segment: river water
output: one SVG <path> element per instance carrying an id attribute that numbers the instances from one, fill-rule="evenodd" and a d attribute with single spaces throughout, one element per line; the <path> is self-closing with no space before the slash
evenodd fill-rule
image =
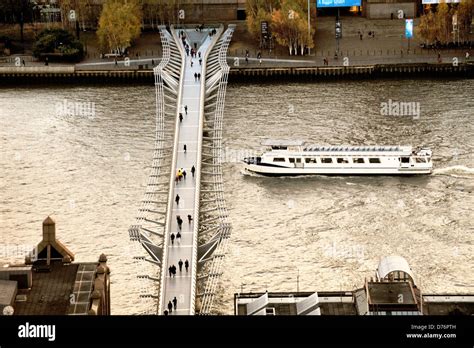
<path id="1" fill-rule="evenodd" d="M 474 292 L 474 241 L 472 224 L 474 203 L 473 80 L 392 80 L 385 81 L 228 85 L 224 126 L 225 162 L 224 166 L 226 197 L 233 229 L 216 307 L 218 313 L 233 314 L 233 293 L 241 291 L 348 290 L 361 286 L 365 278 L 373 277 L 379 260 L 384 255 L 400 255 L 406 257 L 423 292 Z M 13 246 L 33 245 L 41 240 L 41 222 L 49 213 L 57 220 L 57 237 L 76 254 L 76 261 L 95 261 L 102 252 L 107 253 L 112 273 L 112 314 L 133 314 L 142 312 L 144 303 L 137 300 L 139 290 L 133 272 L 127 229 L 132 224 L 145 189 L 153 151 L 155 99 L 153 86 L 114 87 L 52 86 L 24 88 L 0 87 L 0 262 L 20 259 Z M 261 150 L 260 141 L 268 137 L 307 140 L 315 144 L 424 145 L 433 148 L 435 175 L 415 177 L 325 177 L 271 178 L 243 175 L 239 158 Z M 381 115 L 381 103 L 413 102 L 420 111 L 413 116 Z M 94 107 L 95 114 L 80 113 L 69 114 L 60 107 L 71 103 Z"/>

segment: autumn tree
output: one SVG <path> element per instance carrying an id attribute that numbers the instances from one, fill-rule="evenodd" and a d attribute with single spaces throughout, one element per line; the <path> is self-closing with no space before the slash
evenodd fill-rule
<path id="1" fill-rule="evenodd" d="M 140 36 L 143 15 L 141 6 L 138 0 L 106 0 L 103 7 L 99 21 L 99 26 L 97 33 L 101 47 L 110 51 L 114 51 L 118 53 L 123 53 L 126 48 L 130 47 L 133 41 Z"/>
<path id="2" fill-rule="evenodd" d="M 459 3 L 457 9 L 457 20 L 458 24 L 459 36 L 460 40 L 464 41 L 468 41 L 470 36 L 471 27 L 474 15 L 474 0 L 464 0 Z"/>
<path id="3" fill-rule="evenodd" d="M 450 42 L 451 37 L 452 25 L 452 14 L 450 13 L 450 9 L 447 3 L 443 1 L 443 2 L 439 3 L 435 16 L 435 20 L 436 26 L 435 26 L 437 41 L 444 44 Z"/>
<path id="4" fill-rule="evenodd" d="M 419 24 L 415 29 L 415 35 L 419 37 L 423 40 L 425 44 L 432 44 L 436 42 L 436 31 L 432 29 L 435 28 L 435 16 L 433 12 L 429 11 L 429 12 L 421 17 Z"/>
<path id="5" fill-rule="evenodd" d="M 288 47 L 290 55 L 297 54 L 304 54 L 305 47 L 314 48 L 313 36 L 314 32 L 313 27 L 308 34 L 307 9 L 307 0 L 283 0 L 279 1 L 269 0 L 247 0 L 246 4 L 247 18 L 247 27 L 249 31 L 256 39 L 260 39 L 260 26 L 262 21 L 269 21 L 271 30 L 278 44 Z"/>
<path id="6" fill-rule="evenodd" d="M 279 44 L 288 47 L 290 55 L 298 54 L 298 49 L 303 56 L 305 47 L 314 48 L 314 43 L 312 39 L 315 30 L 312 27 L 310 33 L 308 33 L 308 23 L 306 17 L 307 15 L 304 9 L 305 0 L 283 0 L 281 3 L 281 8 L 272 12 L 272 20 L 271 27 L 276 39 Z"/>
<path id="7" fill-rule="evenodd" d="M 446 2 L 441 2 L 437 7 L 436 12 L 433 12 L 430 7 L 427 13 L 421 16 L 419 26 L 415 29 L 415 33 L 426 43 L 429 44 L 440 43 L 445 44 L 454 41 L 453 30 L 453 23 L 452 21 L 453 15 L 457 15 L 457 21 L 460 41 L 468 41 L 470 36 L 471 25 L 473 17 L 474 7 L 474 0 L 461 0 L 460 4 L 452 4 L 451 8 Z"/>
<path id="8" fill-rule="evenodd" d="M 247 24 L 247 28 L 250 33 L 256 40 L 260 40 L 261 30 L 261 22 L 266 21 L 271 22 L 272 13 L 274 9 L 278 9 L 280 5 L 280 1 L 272 0 L 247 0 L 246 5 L 246 12 L 247 16 L 246 19 Z"/>

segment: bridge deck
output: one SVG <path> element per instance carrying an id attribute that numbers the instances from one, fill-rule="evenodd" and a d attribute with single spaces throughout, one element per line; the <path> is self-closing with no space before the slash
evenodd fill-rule
<path id="1" fill-rule="evenodd" d="M 172 219 L 168 236 L 168 251 L 167 256 L 163 263 L 163 272 L 167 272 L 163 292 L 163 310 L 173 298 L 177 298 L 177 309 L 173 310 L 171 314 L 185 315 L 192 314 L 192 296 L 191 292 L 193 268 L 197 266 L 193 264 L 194 222 L 199 219 L 194 213 L 197 184 L 191 173 L 191 169 L 194 164 L 197 170 L 198 154 L 199 128 L 200 120 L 200 109 L 201 83 L 195 80 L 194 73 L 202 73 L 202 67 L 199 63 L 199 57 L 193 58 L 189 54 L 186 58 L 182 88 L 181 110 L 184 120 L 179 124 L 178 145 L 174 150 L 177 154 L 176 168 L 172 174 L 176 175 L 177 171 L 182 167 L 186 172 L 186 178 L 174 184 L 172 197 L 180 196 L 179 205 L 173 202 Z M 182 219 L 181 242 L 175 239 L 172 245 L 170 238 L 172 232 L 176 236 L 179 230 L 176 218 L 179 214 Z M 209 35 L 198 48 L 203 59 L 211 44 L 211 39 Z M 175 277 L 170 276 L 168 269 L 173 265 L 177 268 Z M 188 38 L 197 35 L 190 30 L 185 30 Z M 178 269 L 179 259 L 183 262 L 182 272 Z M 187 273 L 184 264 L 187 259 L 190 263 Z M 193 221 L 188 223 L 188 214 L 192 216 Z M 187 116 L 184 108 L 187 104 Z M 188 146 L 185 154 L 184 145 Z M 191 59 L 194 63 L 191 68 Z M 202 35 L 208 33 L 203 31 Z M 188 41 L 189 46 L 193 44 Z"/>

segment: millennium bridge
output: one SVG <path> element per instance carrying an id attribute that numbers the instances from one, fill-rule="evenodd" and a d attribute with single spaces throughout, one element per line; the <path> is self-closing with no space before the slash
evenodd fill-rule
<path id="1" fill-rule="evenodd" d="M 224 26 L 216 27 L 196 28 L 171 26 L 159 28 L 163 52 L 162 61 L 154 69 L 156 93 L 156 126 L 153 159 L 146 189 L 135 223 L 129 228 L 133 257 L 141 287 L 140 297 L 151 302 L 145 314 L 195 315 L 193 314 L 211 314 L 218 287 L 218 283 L 231 230 L 224 198 L 221 161 L 222 141 L 222 124 L 229 67 L 226 62 L 228 49 L 235 26 L 229 25 L 226 30 Z"/>

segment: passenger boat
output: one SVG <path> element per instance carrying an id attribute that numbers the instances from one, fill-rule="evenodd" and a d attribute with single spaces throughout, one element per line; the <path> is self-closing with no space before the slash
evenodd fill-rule
<path id="1" fill-rule="evenodd" d="M 245 171 L 270 176 L 299 175 L 399 175 L 430 174 L 432 170 L 432 151 L 427 148 L 414 148 L 410 146 L 328 146 L 306 145 L 305 141 L 295 140 L 266 140 L 261 144 L 268 147 L 267 151 L 259 156 L 244 158 Z"/>

